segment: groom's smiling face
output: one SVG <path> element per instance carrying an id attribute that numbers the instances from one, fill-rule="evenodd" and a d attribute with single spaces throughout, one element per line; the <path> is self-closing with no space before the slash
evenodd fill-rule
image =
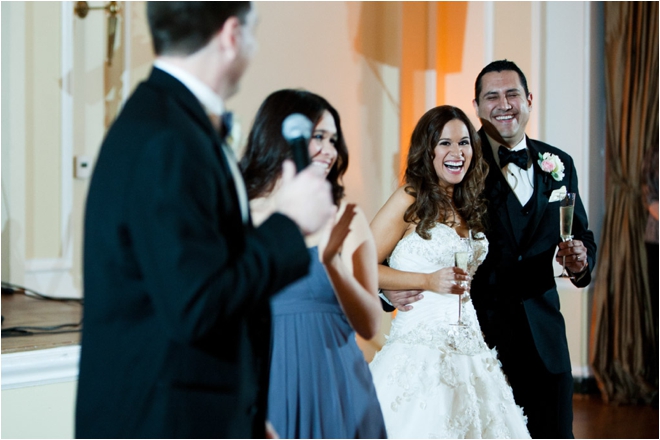
<path id="1" fill-rule="evenodd" d="M 487 72 L 481 79 L 481 89 L 479 99 L 472 101 L 475 109 L 489 135 L 495 138 L 501 137 L 511 148 L 517 145 L 523 138 L 532 106 L 532 94 L 526 94 L 517 72 L 510 70 L 504 70 L 500 72 Z M 494 129 L 498 133 L 490 133 Z"/>

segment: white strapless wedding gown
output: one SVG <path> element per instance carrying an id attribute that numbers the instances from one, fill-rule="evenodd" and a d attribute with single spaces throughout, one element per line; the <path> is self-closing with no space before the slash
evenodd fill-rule
<path id="1" fill-rule="evenodd" d="M 512 392 L 502 372 L 496 351 L 489 349 L 484 341 L 470 295 L 462 295 L 462 319 L 464 327 L 454 326 L 458 319 L 458 296 L 453 294 L 440 294 L 426 291 L 423 299 L 413 304 L 413 310 L 406 312 L 398 311 L 385 345 L 375 356 L 370 367 L 385 421 L 389 438 L 529 438 L 522 409 L 515 404 Z M 451 228 L 443 224 L 438 224 L 430 230 L 431 240 L 424 240 L 414 232 L 400 240 L 389 258 L 390 267 L 404 271 L 430 273 L 454 264 L 454 252 L 469 251 L 469 272 L 472 277 L 488 252 L 488 243 L 483 234 L 477 234 L 474 240 L 463 239 Z"/>

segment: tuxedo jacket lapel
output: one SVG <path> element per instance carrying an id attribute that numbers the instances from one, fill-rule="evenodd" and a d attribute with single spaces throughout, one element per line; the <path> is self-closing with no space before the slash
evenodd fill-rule
<path id="1" fill-rule="evenodd" d="M 539 152 L 534 142 L 528 138 L 527 145 L 532 161 L 532 165 L 534 169 L 534 191 L 533 196 L 536 207 L 533 211 L 533 215 L 529 222 L 527 232 L 521 244 L 522 248 L 530 243 L 536 232 L 548 206 L 550 194 L 552 190 L 552 186 L 549 174 L 541 170 L 537 160 Z"/>
<path id="2" fill-rule="evenodd" d="M 163 90 L 163 93 L 171 96 L 189 116 L 195 120 L 203 130 L 207 133 L 209 137 L 214 139 L 215 143 L 219 142 L 220 138 L 212 126 L 209 118 L 198 99 L 178 80 L 169 74 L 157 68 L 154 68 L 149 78 L 148 83 Z"/>
<path id="3" fill-rule="evenodd" d="M 510 243 L 518 244 L 519 240 L 515 233 L 509 212 L 511 197 L 515 199 L 513 201 L 519 204 L 511 188 L 506 180 L 494 158 L 491 146 L 485 134 L 480 129 L 483 156 L 489 166 L 489 171 L 486 180 L 485 194 L 490 206 L 489 210 L 488 220 L 491 228 L 497 228 L 503 230 L 507 236 Z"/>

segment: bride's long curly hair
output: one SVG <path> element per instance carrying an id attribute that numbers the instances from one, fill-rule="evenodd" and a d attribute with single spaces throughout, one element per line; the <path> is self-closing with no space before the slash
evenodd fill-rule
<path id="1" fill-rule="evenodd" d="M 462 110 L 454 106 L 444 105 L 432 109 L 423 115 L 412 133 L 405 174 L 406 192 L 416 199 L 404 214 L 404 221 L 417 223 L 416 231 L 423 239 L 430 239 L 429 230 L 439 222 L 455 226 L 452 203 L 470 230 L 474 233 L 484 231 L 484 218 L 486 211 L 486 203 L 482 195 L 488 170 L 488 166 L 483 157 L 480 138 L 469 119 Z M 433 163 L 435 156 L 434 150 L 438 143 L 445 125 L 456 118 L 464 123 L 468 130 L 472 152 L 472 160 L 462 181 L 454 186 L 452 196 L 441 186 Z"/>

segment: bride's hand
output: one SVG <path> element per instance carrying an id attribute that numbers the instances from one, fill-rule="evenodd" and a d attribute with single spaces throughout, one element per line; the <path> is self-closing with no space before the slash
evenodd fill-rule
<path id="1" fill-rule="evenodd" d="M 468 292 L 471 278 L 466 271 L 457 267 L 446 267 L 428 275 L 428 290 L 435 292 L 441 293 L 462 294 Z M 465 286 L 460 285 L 462 281 L 465 282 Z"/>
<path id="2" fill-rule="evenodd" d="M 331 263 L 332 259 L 337 256 L 346 237 L 350 231 L 350 226 L 352 221 L 356 214 L 355 211 L 355 204 L 347 204 L 346 208 L 340 219 L 338 221 L 333 227 L 328 241 L 323 252 L 322 259 L 323 263 L 327 265 Z"/>

